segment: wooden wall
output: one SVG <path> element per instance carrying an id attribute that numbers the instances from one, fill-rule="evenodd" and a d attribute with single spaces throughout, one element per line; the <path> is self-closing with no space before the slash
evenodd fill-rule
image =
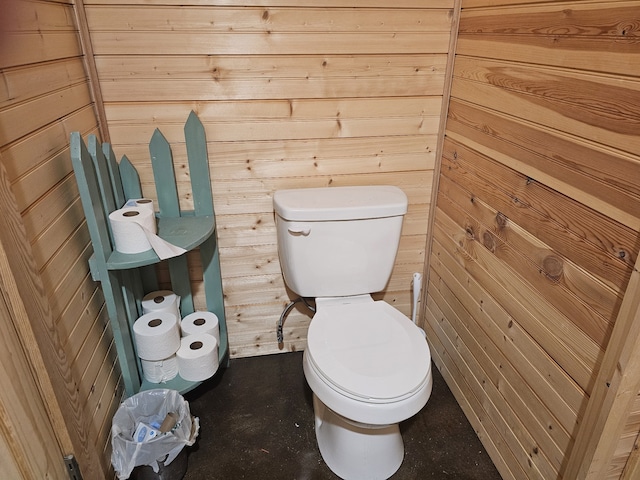
<path id="1" fill-rule="evenodd" d="M 638 456 L 627 462 L 640 428 L 638 401 L 634 403 L 640 379 L 640 370 L 629 361 L 637 352 L 637 265 L 640 236 L 640 46 L 638 42 L 640 1 L 462 0 L 462 5 L 444 147 L 442 153 L 429 263 L 425 324 L 435 360 L 505 479 L 606 478 L 635 478 L 632 467 Z"/>
<path id="2" fill-rule="evenodd" d="M 155 127 L 159 127 L 173 146 L 184 208 L 190 207 L 182 126 L 191 109 L 203 120 L 207 135 L 232 357 L 280 352 L 274 332 L 280 313 L 294 295 L 285 289 L 278 260 L 271 196 L 276 189 L 336 185 L 394 184 L 406 191 L 410 201 L 396 267 L 387 289 L 381 296 L 411 314 L 410 290 L 412 273 L 422 271 L 445 73 L 450 37 L 453 0 L 348 1 L 344 0 L 276 0 L 258 1 L 221 0 L 84 0 L 86 14 L 111 141 L 117 155 L 126 154 L 140 171 L 145 195 L 154 197 L 147 144 Z M 293 309 L 285 324 L 284 351 L 304 348 L 310 313 Z M 198 279 L 198 264 L 194 257 L 194 278 Z"/>
<path id="3" fill-rule="evenodd" d="M 639 473 L 640 362 L 640 175 L 638 1 L 463 0 L 450 100 L 442 109 L 454 0 L 345 1 L 125 0 L 15 0 L 3 6 L 0 42 L 0 143 L 1 249 L 10 253 L 2 262 L 1 291 L 15 332 L 25 351 L 61 451 L 77 455 L 86 478 L 102 478 L 109 469 L 108 428 L 121 394 L 118 369 L 99 285 L 90 279 L 87 262 L 91 249 L 68 153 L 69 132 L 95 133 L 102 118 L 102 135 L 139 167 L 147 196 L 154 196 L 147 147 L 153 128 L 160 127 L 173 146 L 178 165 L 186 164 L 182 125 L 191 109 L 206 123 L 232 356 L 276 353 L 275 323 L 292 294 L 285 289 L 278 264 L 271 198 L 279 188 L 390 183 L 402 187 L 410 199 L 396 269 L 382 297 L 410 315 L 410 277 L 426 263 L 428 284 L 424 316 L 433 356 L 504 478 L 632 478 Z M 309 314 L 295 309 L 286 321 L 284 351 L 304 348 Z M 190 208 L 186 168 L 178 168 L 183 207 Z M 440 114 L 448 110 L 445 142 L 437 159 Z M 83 66 L 82 50 L 95 53 L 95 68 Z M 192 266 L 196 284 L 200 269 L 194 257 Z"/>
<path id="4" fill-rule="evenodd" d="M 91 248 L 69 155 L 69 133 L 77 130 L 85 134 L 98 132 L 72 1 L 13 0 L 3 3 L 0 21 L 0 161 L 2 199 L 0 210 L 3 249 L 7 255 L 8 267 L 2 269 L 2 293 L 10 308 L 10 317 L 27 354 L 63 454 L 74 454 L 80 464 L 84 478 L 99 479 L 110 469 L 110 429 L 112 416 L 120 401 L 122 390 L 110 331 L 99 284 L 90 279 L 88 264 Z M 49 471 L 47 478 L 65 478 L 65 468 Z M 32 478 L 45 478 L 36 473 Z"/>

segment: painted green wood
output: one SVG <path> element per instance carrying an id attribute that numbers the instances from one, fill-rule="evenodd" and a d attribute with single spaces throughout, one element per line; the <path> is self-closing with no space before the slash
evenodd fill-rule
<path id="1" fill-rule="evenodd" d="M 183 317 L 193 312 L 194 308 L 193 298 L 191 290 L 189 269 L 186 255 L 183 256 L 171 258 L 167 260 L 170 277 L 171 281 L 172 289 L 180 298 L 180 312 Z"/>
<path id="2" fill-rule="evenodd" d="M 197 215 L 209 215 L 214 216 L 214 206 L 208 160 L 208 154 L 204 127 L 193 110 L 189 116 L 184 128 L 195 213 Z M 203 267 L 203 279 L 208 310 L 216 314 L 218 318 L 221 331 L 219 350 L 221 358 L 225 357 L 228 350 L 224 303 L 222 298 L 214 293 L 222 291 L 222 282 L 220 270 L 214 266 L 219 264 L 217 241 L 217 232 L 214 232 L 200 247 L 201 262 Z"/>
<path id="3" fill-rule="evenodd" d="M 214 212 L 211 182 L 209 171 L 207 146 L 204 128 L 196 114 L 192 111 L 188 118 L 184 128 L 189 167 L 189 171 L 191 183 L 195 214 L 198 216 L 207 215 L 213 216 Z"/>
<path id="4" fill-rule="evenodd" d="M 108 162 L 103 152 L 103 147 L 99 144 L 95 135 L 88 136 L 88 149 L 93 161 L 97 176 L 97 180 L 100 188 L 103 207 L 109 230 L 110 239 L 114 238 L 110 223 L 108 219 L 110 213 L 120 208 L 115 198 L 115 193 L 112 182 L 112 173 L 109 168 Z M 136 270 L 127 270 L 122 272 L 121 277 L 121 282 L 122 300 L 129 326 L 132 331 L 133 325 L 132 319 L 137 319 L 141 311 L 136 299 L 140 298 L 141 286 L 141 280 L 140 273 Z M 122 191 L 121 185 L 118 190 Z"/>
<path id="5" fill-rule="evenodd" d="M 157 217 L 158 236 L 169 242 L 186 250 L 191 250 L 197 247 L 209 237 L 214 231 L 214 217 L 207 217 L 184 216 L 176 218 Z M 138 254 L 125 254 L 115 251 L 110 255 L 107 264 L 108 268 L 114 270 L 133 268 L 154 264 L 161 261 L 152 249 Z"/>
<path id="6" fill-rule="evenodd" d="M 155 264 L 151 265 L 140 267 L 141 272 L 141 280 L 142 288 L 144 292 L 151 292 L 156 291 L 160 289 L 156 273 Z"/>
<path id="7" fill-rule="evenodd" d="M 128 199 L 134 199 L 143 198 L 143 196 L 139 176 L 137 171 L 126 156 L 123 156 L 120 163 L 119 168 L 121 181 L 125 198 Z"/>
<path id="8" fill-rule="evenodd" d="M 135 349 L 124 306 L 119 273 L 115 271 L 109 272 L 106 266 L 106 260 L 112 252 L 112 248 L 100 191 L 95 168 L 91 157 L 85 145 L 78 132 L 72 132 L 70 142 L 71 158 L 78 185 L 82 203 L 93 246 L 95 267 L 99 272 L 107 309 L 110 320 L 122 373 L 124 385 L 127 392 L 134 392 L 140 389 L 140 378 L 136 363 Z"/>
<path id="9" fill-rule="evenodd" d="M 93 162 L 94 167 L 96 171 L 96 176 L 102 200 L 102 204 L 106 219 L 108 219 L 109 214 L 117 209 L 114 198 L 113 191 L 107 164 L 97 139 L 96 135 L 89 135 L 87 141 L 88 150 Z M 113 237 L 111 230 L 110 224 L 107 220 L 107 226 L 109 229 L 109 238 Z"/>
<path id="10" fill-rule="evenodd" d="M 125 311 L 128 324 L 131 332 L 133 332 L 133 326 L 135 322 L 142 314 L 142 308 L 141 301 L 144 296 L 144 292 L 141 280 L 140 269 L 128 269 L 119 271 L 119 281 L 123 296 L 123 307 Z M 137 354 L 137 349 L 135 343 L 135 337 L 133 337 L 134 357 L 136 363 L 137 373 L 142 372 L 141 362 Z M 143 382 L 143 376 L 139 373 L 139 381 Z"/>
<path id="11" fill-rule="evenodd" d="M 98 267 L 98 264 L 94 254 L 93 253 L 90 257 L 88 262 L 89 264 L 92 280 L 97 281 L 102 281 L 101 273 L 105 273 Z"/>
<path id="12" fill-rule="evenodd" d="M 117 209 L 122 208 L 126 201 L 127 200 L 125 196 L 121 180 L 119 167 L 114 153 L 110 144 L 105 142 L 102 146 L 103 150 L 103 154 L 105 159 L 111 182 L 115 203 Z"/>
<path id="13" fill-rule="evenodd" d="M 217 242 L 217 235 L 215 233 L 200 246 L 200 252 L 203 271 L 203 279 L 205 291 L 207 310 L 217 315 L 219 321 L 220 337 L 219 351 L 220 365 L 229 360 L 228 353 L 228 338 L 223 296 L 218 293 L 223 291 L 219 259 L 219 252 Z"/>
<path id="14" fill-rule="evenodd" d="M 99 150 L 96 138 L 90 140 L 90 154 L 78 132 L 71 134 L 72 159 L 95 253 L 89 261 L 93 278 L 101 282 L 110 319 L 127 394 L 132 395 L 142 389 L 157 388 L 173 388 L 184 393 L 198 386 L 202 382 L 189 382 L 179 377 L 165 384 L 153 384 L 144 380 L 132 335 L 132 326 L 141 311 L 141 300 L 144 294 L 159 289 L 154 266 L 160 261 L 153 251 L 130 255 L 114 251 L 108 220 L 109 213 L 123 205 L 126 199 L 143 198 L 138 172 L 125 156 L 118 165 L 110 145 L 105 143 Z M 159 210 L 157 214 L 158 236 L 189 251 L 199 247 L 202 263 L 207 309 L 218 315 L 220 332 L 219 359 L 222 366 L 229 355 L 228 340 L 219 261 L 213 202 L 204 127 L 192 111 L 185 127 L 195 211 L 180 211 L 170 146 L 160 132 L 154 133 L 150 145 Z M 181 312 L 184 316 L 194 311 L 186 254 L 168 260 L 172 290 L 181 297 Z"/>
<path id="15" fill-rule="evenodd" d="M 160 217 L 179 217 L 180 213 L 179 200 L 170 145 L 160 130 L 156 129 L 149 144 L 149 148 L 155 183 Z"/>
<path id="16" fill-rule="evenodd" d="M 152 165 L 159 208 L 159 218 L 180 217 L 180 209 L 173 162 L 170 145 L 160 130 L 156 129 L 149 144 Z M 193 298 L 191 293 L 189 269 L 186 256 L 170 258 L 167 262 L 173 290 L 181 299 L 180 306 L 182 317 L 194 312 Z"/>

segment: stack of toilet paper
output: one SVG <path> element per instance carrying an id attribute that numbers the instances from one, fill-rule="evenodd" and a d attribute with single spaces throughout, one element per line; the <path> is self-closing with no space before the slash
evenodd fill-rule
<path id="1" fill-rule="evenodd" d="M 179 306 L 181 298 L 167 289 L 150 293 L 142 299 L 143 315 L 136 320 L 133 327 L 135 343 L 145 379 L 152 383 L 163 383 L 179 375 L 185 380 L 194 381 L 206 380 L 215 374 L 219 366 L 218 347 L 220 339 L 218 318 L 215 314 L 205 311 L 196 311 L 181 319 Z"/>

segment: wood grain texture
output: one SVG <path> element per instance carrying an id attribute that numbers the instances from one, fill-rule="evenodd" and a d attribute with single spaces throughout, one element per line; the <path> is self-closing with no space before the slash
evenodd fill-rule
<path id="1" fill-rule="evenodd" d="M 89 278 L 88 260 L 91 251 L 69 159 L 69 135 L 71 131 L 95 132 L 97 127 L 88 80 L 85 74 L 72 2 L 52 1 L 11 0 L 3 3 L 0 24 L 0 73 L 3 85 L 0 89 L 0 159 L 2 170 L 2 240 L 7 253 L 8 268 L 2 276 L 16 325 L 31 363 L 56 436 L 54 440 L 42 434 L 43 440 L 60 446 L 55 461 L 60 469 L 50 475 L 35 473 L 24 478 L 61 478 L 65 475 L 61 455 L 73 453 L 85 478 L 106 479 L 111 466 L 103 451 L 110 432 L 104 428 L 120 401 L 119 375 L 110 344 L 110 331 L 99 321 L 102 301 L 97 284 Z M 34 454 L 31 462 L 34 468 L 46 461 L 47 456 Z M 109 396 L 104 396 L 105 385 L 111 390 Z M 23 398 L 35 399 L 35 395 L 24 394 Z"/>
<path id="2" fill-rule="evenodd" d="M 615 454 L 615 448 L 631 413 L 640 388 L 640 262 L 638 259 L 628 285 L 628 290 L 622 303 L 609 346 L 606 351 L 596 380 L 594 389 L 588 403 L 581 426 L 576 435 L 576 443 L 567 461 L 567 475 L 579 478 L 595 479 L 603 478 Z M 628 457 L 631 451 L 630 447 L 618 456 Z"/>
<path id="3" fill-rule="evenodd" d="M 37 384 L 37 379 L 32 376 L 31 363 L 24 350 L 12 319 L 11 309 L 5 302 L 5 297 L 8 293 L 2 284 L 0 288 L 2 295 L 0 302 L 0 353 L 2 364 L 0 371 L 0 382 L 3 387 L 0 391 L 0 445 L 0 474 L 5 478 L 62 478 L 66 475 L 60 446 L 57 441 L 49 415 Z M 6 261 L 6 251 L 0 245 L 0 271 L 7 274 Z"/>
<path id="4" fill-rule="evenodd" d="M 3 204 L 5 208 L 2 218 L 2 242 L 7 254 L 3 277 L 3 289 L 11 306 L 12 317 L 33 367 L 33 371 L 37 372 L 39 388 L 47 406 L 47 413 L 54 426 L 56 437 L 63 451 L 73 451 L 83 463 L 88 459 L 97 460 L 97 453 L 87 438 L 91 418 L 84 414 L 83 404 L 78 399 L 66 352 L 62 349 L 59 334 L 55 327 L 47 297 L 47 293 L 33 263 L 33 257 L 19 213 L 16 209 L 7 184 L 4 169 L 0 168 Z M 101 474 L 92 463 L 87 462 L 83 471 L 100 478 Z"/>
<path id="5" fill-rule="evenodd" d="M 615 1 L 607 4 L 587 2 L 559 3 L 554 5 L 547 2 L 536 4 L 532 2 L 518 6 L 514 5 L 502 10 L 469 10 L 461 17 L 459 33 L 464 34 L 469 33 L 531 35 L 585 37 L 608 37 L 622 39 L 639 36 L 640 26 L 638 14 L 639 1 Z M 513 4 L 517 2 L 502 2 Z"/>
<path id="6" fill-rule="evenodd" d="M 486 392 L 486 398 L 503 416 L 518 415 L 517 442 L 500 430 L 501 422 L 471 400 L 472 391 L 457 389 L 461 403 L 473 409 L 472 422 L 482 419 L 490 440 L 484 440 L 504 478 L 592 478 L 618 478 L 624 470 L 638 432 L 637 420 L 624 402 L 638 393 L 633 379 L 640 371 L 631 367 L 625 380 L 632 387 L 610 397 L 597 379 L 604 358 L 614 363 L 616 349 L 632 348 L 615 334 L 620 318 L 630 321 L 624 306 L 638 292 L 628 291 L 640 245 L 640 146 L 637 135 L 639 112 L 637 45 L 640 1 L 463 0 L 444 147 L 435 164 L 440 166 L 433 233 L 434 243 L 429 255 L 430 287 L 425 303 L 426 329 L 435 335 L 439 362 L 459 386 L 485 380 L 491 362 L 499 363 L 504 380 L 498 384 L 501 396 Z M 499 330 L 485 340 L 476 327 L 489 304 L 497 322 L 507 322 L 508 328 L 501 338 Z M 535 394 L 522 396 L 524 410 L 507 394 L 510 388 L 519 392 L 529 389 Z M 547 433 L 536 419 L 550 417 L 563 424 L 562 429 L 551 424 Z M 517 350 L 504 347 L 515 328 L 519 332 Z M 527 386 L 521 385 L 517 376 L 506 376 L 509 371 L 519 371 Z M 490 339 L 492 343 L 480 349 L 472 343 Z M 495 445 L 500 445 L 509 452 L 495 454 Z M 593 436 L 586 430 L 591 427 L 599 429 Z M 535 438 L 535 451 L 531 450 L 530 439 Z"/>
<path id="7" fill-rule="evenodd" d="M 500 235 L 500 230 L 508 225 L 511 219 L 517 224 L 529 223 L 534 226 L 528 230 L 531 234 L 590 272 L 601 282 L 608 286 L 621 297 L 630 274 L 628 260 L 635 260 L 636 254 L 620 254 L 620 252 L 634 252 L 634 232 L 612 223 L 609 229 L 606 224 L 607 219 L 575 202 L 568 201 L 558 206 L 557 194 L 532 178 L 502 166 L 486 157 L 477 154 L 463 145 L 447 141 L 444 155 L 446 166 L 444 173 L 466 189 L 467 203 L 477 199 L 491 204 L 496 212 L 493 219 L 496 234 Z M 614 299 L 607 308 L 615 308 Z"/>
<path id="8" fill-rule="evenodd" d="M 176 0 L 134 0 L 136 1 L 126 3 L 131 4 L 153 5 L 156 6 L 166 5 L 170 6 L 183 5 L 188 7 L 199 6 L 209 6 L 213 5 L 217 6 L 242 7 L 266 7 L 271 6 L 280 7 L 284 6 L 310 8 L 308 7 L 322 7 L 337 8 L 344 7 L 349 8 L 354 6 L 353 1 L 337 0 L 252 0 L 248 1 L 240 0 L 190 0 L 177 3 Z M 394 7 L 404 9 L 424 8 L 424 0 L 400 0 L 394 3 Z M 358 7 L 375 8 L 388 8 L 388 0 L 362 0 L 357 3 Z M 429 8 L 452 8 L 454 0 L 429 0 Z M 90 0 L 84 2 L 87 4 L 110 5 L 118 5 L 124 2 L 121 0 Z"/>
<path id="9" fill-rule="evenodd" d="M 361 8 L 351 9 L 323 7 L 318 8 L 282 7 L 257 7 L 243 6 L 239 8 L 214 6 L 185 8 L 177 10 L 170 8 L 151 8 L 131 5 L 127 10 L 126 29 L 134 31 L 167 31 L 214 32 L 221 31 L 274 33 L 278 32 L 348 32 L 416 32 L 436 31 L 447 32 L 451 15 L 447 9 L 429 9 L 423 5 L 420 9 L 405 10 L 395 7 L 383 9 L 377 8 L 368 8 L 360 3 Z M 87 12 L 92 32 L 113 30 L 116 23 L 122 18 L 120 7 L 103 5 L 89 8 Z"/>
<path id="10" fill-rule="evenodd" d="M 640 217 L 637 186 L 634 182 L 638 163 L 634 156 L 585 141 L 579 138 L 519 119 L 467 103 L 453 100 L 451 104 L 448 128 L 452 139 L 462 136 L 478 150 L 511 167 L 579 201 L 594 210 L 599 210 L 608 217 L 631 228 L 636 228 L 636 219 Z"/>

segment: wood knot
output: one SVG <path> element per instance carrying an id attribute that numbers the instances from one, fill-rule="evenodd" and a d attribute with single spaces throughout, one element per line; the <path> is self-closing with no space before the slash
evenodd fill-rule
<path id="1" fill-rule="evenodd" d="M 496 241 L 494 235 L 488 231 L 483 232 L 483 244 L 487 249 L 493 253 L 495 252 L 496 248 Z"/>
<path id="2" fill-rule="evenodd" d="M 475 238 L 475 234 L 473 229 L 471 226 L 467 226 L 465 229 L 467 239 L 474 240 Z"/>
<path id="3" fill-rule="evenodd" d="M 554 255 L 548 255 L 543 259 L 542 266 L 544 273 L 550 278 L 554 280 L 558 280 L 561 276 L 563 271 L 563 263 L 562 259 Z"/>
<path id="4" fill-rule="evenodd" d="M 508 218 L 502 213 L 498 212 L 495 217 L 496 223 L 499 229 L 505 229 L 508 223 Z"/>

